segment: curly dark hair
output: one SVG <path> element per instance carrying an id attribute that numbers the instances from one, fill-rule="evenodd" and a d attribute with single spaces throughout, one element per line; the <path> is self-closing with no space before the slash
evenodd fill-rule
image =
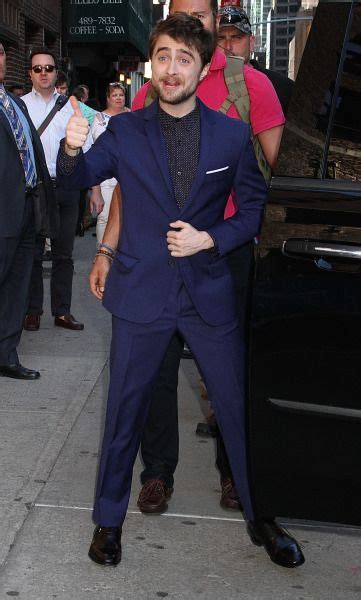
<path id="1" fill-rule="evenodd" d="M 158 39 L 161 35 L 167 35 L 174 40 L 181 41 L 189 48 L 193 47 L 197 50 L 200 56 L 203 67 L 211 61 L 212 56 L 214 49 L 214 40 L 211 32 L 205 29 L 202 23 L 198 18 L 179 12 L 168 16 L 165 20 L 158 21 L 150 34 L 149 43 L 149 53 L 151 58 Z"/>

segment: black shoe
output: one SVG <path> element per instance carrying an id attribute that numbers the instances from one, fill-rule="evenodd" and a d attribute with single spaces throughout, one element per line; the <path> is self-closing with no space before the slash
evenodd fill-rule
<path id="1" fill-rule="evenodd" d="M 197 425 L 195 434 L 198 435 L 202 437 L 216 437 L 218 432 L 218 427 L 215 418 L 214 414 L 212 414 L 207 418 L 206 422 L 199 422 Z"/>
<path id="2" fill-rule="evenodd" d="M 296 540 L 285 531 L 282 527 L 278 526 L 274 520 L 266 520 L 261 519 L 254 521 L 247 522 L 247 530 L 252 542 L 258 546 L 264 546 L 272 561 L 278 565 L 285 567 L 292 568 L 302 565 L 305 561 L 304 556 Z"/>
<path id="3" fill-rule="evenodd" d="M 19 364 L 14 365 L 0 366 L 0 376 L 8 377 L 17 379 L 30 380 L 35 380 L 40 378 L 40 373 L 37 371 L 28 369 Z"/>
<path id="4" fill-rule="evenodd" d="M 185 343 L 181 354 L 181 358 L 186 359 L 193 359 L 193 355 L 191 351 L 187 345 Z"/>
<path id="5" fill-rule="evenodd" d="M 84 329 L 84 324 L 77 321 L 71 314 L 66 314 L 68 315 L 59 316 L 55 316 L 54 320 L 54 324 L 57 326 L 62 327 L 67 329 L 79 331 Z"/>
<path id="6" fill-rule="evenodd" d="M 84 224 L 81 222 L 80 221 L 77 225 L 76 231 L 76 235 L 80 237 L 84 237 L 85 227 L 84 229 Z"/>
<path id="7" fill-rule="evenodd" d="M 42 257 L 42 261 L 52 261 L 52 255 L 51 250 L 46 250 L 43 255 Z"/>
<path id="8" fill-rule="evenodd" d="M 122 552 L 121 547 L 121 535 L 122 531 L 121 527 L 106 527 L 96 526 L 88 555 L 93 561 L 99 564 L 107 566 L 116 566 L 121 560 L 121 556 Z"/>

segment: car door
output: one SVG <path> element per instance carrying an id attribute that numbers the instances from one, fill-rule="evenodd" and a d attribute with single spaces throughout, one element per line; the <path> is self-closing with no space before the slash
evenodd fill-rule
<path id="1" fill-rule="evenodd" d="M 260 514 L 361 525 L 361 162 L 361 2 L 321 2 L 317 7 L 294 87 L 276 170 L 272 182 L 256 257 L 250 336 L 249 460 L 256 510 Z"/>

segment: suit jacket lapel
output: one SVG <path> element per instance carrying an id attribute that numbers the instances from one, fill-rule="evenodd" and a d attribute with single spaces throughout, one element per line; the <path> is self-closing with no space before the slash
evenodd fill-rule
<path id="1" fill-rule="evenodd" d="M 201 126 L 200 149 L 198 165 L 196 173 L 190 192 L 189 196 L 182 209 L 181 214 L 189 209 L 192 209 L 192 205 L 196 200 L 200 188 L 204 180 L 207 168 L 207 163 L 209 155 L 217 142 L 214 139 L 214 125 L 216 112 L 206 108 L 204 104 L 197 99 L 197 103 L 200 109 Z"/>
<path id="2" fill-rule="evenodd" d="M 166 197 L 162 197 L 161 205 L 166 212 L 174 214 L 174 209 L 176 206 L 173 187 L 166 151 L 165 142 L 161 132 L 158 116 L 158 102 L 154 101 L 146 110 L 144 114 L 146 134 L 156 162 L 159 168 L 163 180 L 167 189 Z"/>
<path id="3" fill-rule="evenodd" d="M 9 138 L 11 143 L 15 146 L 18 151 L 18 149 L 17 144 L 11 127 L 9 122 L 6 116 L 3 111 L 3 110 L 0 109 L 0 122 L 2 123 Z M 21 159 L 20 154 L 21 153 L 17 152 L 18 162 L 22 167 L 22 163 Z"/>
<path id="4" fill-rule="evenodd" d="M 3 111 L 3 110 L 0 109 L 0 119 L 4 126 L 7 133 L 10 137 L 13 143 L 16 144 L 15 138 L 8 120 L 6 116 Z"/>

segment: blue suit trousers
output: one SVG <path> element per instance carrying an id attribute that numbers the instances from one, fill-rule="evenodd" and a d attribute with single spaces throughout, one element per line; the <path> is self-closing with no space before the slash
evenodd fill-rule
<path id="1" fill-rule="evenodd" d="M 166 307 L 160 317 L 152 323 L 134 323 L 113 316 L 113 323 L 110 362 L 110 382 L 105 427 L 98 476 L 93 516 L 94 522 L 104 527 L 120 526 L 125 518 L 130 494 L 133 468 L 147 416 L 155 382 L 164 356 L 172 336 L 177 330 L 186 341 L 194 356 L 205 383 L 227 451 L 237 489 L 246 519 L 253 520 L 254 516 L 247 472 L 245 420 L 245 393 L 244 376 L 245 352 L 237 317 L 231 317 L 228 323 L 218 326 L 209 326 L 197 313 L 179 274 L 175 279 Z"/>

